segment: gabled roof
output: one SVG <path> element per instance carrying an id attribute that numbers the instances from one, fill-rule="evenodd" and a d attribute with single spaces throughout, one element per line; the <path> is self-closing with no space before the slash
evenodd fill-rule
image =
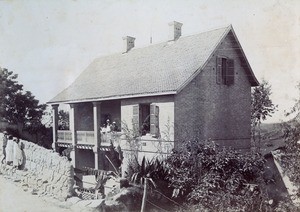
<path id="1" fill-rule="evenodd" d="M 69 87 L 64 90 L 47 103 L 58 103 L 63 102 L 67 103 L 76 102 L 115 99 L 144 96 L 172 94 L 175 94 L 199 73 L 211 56 L 219 44 L 230 31 L 234 33 L 232 27 L 228 27 L 214 30 L 194 35 L 182 37 L 175 41 L 161 43 L 142 48 L 135 48 L 126 53 L 119 53 L 95 59 L 79 76 Z M 247 74 L 252 85 L 257 85 L 258 83 L 246 58 L 245 59 L 249 70 Z"/>

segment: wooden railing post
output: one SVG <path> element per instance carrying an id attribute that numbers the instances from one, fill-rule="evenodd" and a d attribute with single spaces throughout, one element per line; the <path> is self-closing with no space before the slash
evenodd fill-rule
<path id="1" fill-rule="evenodd" d="M 52 113 L 53 119 L 53 127 L 52 125 L 53 133 L 53 138 L 52 149 L 55 151 L 57 151 L 57 141 L 58 137 L 57 133 L 58 127 L 58 109 L 59 105 L 58 104 L 54 104 L 53 106 L 52 104 L 52 109 L 53 115 Z"/>
<path id="2" fill-rule="evenodd" d="M 70 104 L 70 129 L 72 138 L 72 142 L 73 150 L 71 152 L 72 164 L 74 167 L 75 169 L 77 166 L 77 161 L 76 146 L 77 142 L 76 137 L 77 139 L 76 132 L 76 115 L 75 111 L 76 107 L 75 104 Z"/>
<path id="3" fill-rule="evenodd" d="M 93 114 L 94 132 L 94 146 L 93 150 L 95 155 L 95 169 L 99 169 L 99 150 L 99 139 L 98 141 L 100 130 L 100 124 L 99 126 L 101 115 L 101 102 L 93 102 Z"/>

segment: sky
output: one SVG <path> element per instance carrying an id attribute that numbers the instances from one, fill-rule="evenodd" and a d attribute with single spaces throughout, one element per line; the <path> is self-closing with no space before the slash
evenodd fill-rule
<path id="1" fill-rule="evenodd" d="M 300 18 L 300 0 L 251 0 L 246 1 L 232 0 L 154 0 L 148 1 L 126 0 L 121 1 L 111 0 L 51 0 L 46 1 L 34 0 L 0 0 L 0 67 L 9 69 L 18 75 L 19 82 L 23 84 L 25 90 L 29 90 L 42 103 L 46 103 L 74 81 L 83 70 L 97 57 L 123 51 L 123 37 L 128 35 L 136 38 L 135 43 L 136 47 L 142 47 L 150 44 L 150 36 L 154 44 L 168 40 L 168 23 L 174 20 L 183 23 L 182 30 L 182 36 L 194 34 L 225 26 L 232 25 L 253 70 L 259 81 L 265 79 L 272 87 L 272 99 L 274 104 L 278 104 L 278 111 L 266 122 L 277 122 L 285 119 L 284 112 L 292 107 L 295 98 L 299 98 L 296 88 L 296 83 L 300 81 Z"/>

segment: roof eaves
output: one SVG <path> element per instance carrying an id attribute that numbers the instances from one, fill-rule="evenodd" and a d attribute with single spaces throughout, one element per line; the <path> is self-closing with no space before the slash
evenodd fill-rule
<path id="1" fill-rule="evenodd" d="M 250 75 L 246 75 L 250 78 L 249 80 L 251 84 L 251 86 L 258 86 L 259 84 L 259 82 L 254 74 L 254 73 L 251 67 L 249 62 L 248 62 L 247 58 L 239 41 L 231 25 L 231 30 L 234 37 L 240 48 L 239 48 L 243 57 L 245 60 L 246 65 L 250 73 Z"/>
<path id="2" fill-rule="evenodd" d="M 177 92 L 175 91 L 165 91 L 167 92 L 162 92 L 156 93 L 158 92 L 150 93 L 146 93 L 127 95 L 115 96 L 111 96 L 95 98 L 77 99 L 72 100 L 54 101 L 50 101 L 45 104 L 48 104 L 52 105 L 55 104 L 67 104 L 76 103 L 89 102 L 100 101 L 115 100 L 132 98 L 145 97 L 155 96 L 172 95 L 177 94 Z"/>

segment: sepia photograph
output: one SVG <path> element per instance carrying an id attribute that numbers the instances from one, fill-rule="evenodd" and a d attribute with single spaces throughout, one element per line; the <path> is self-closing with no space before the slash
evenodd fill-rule
<path id="1" fill-rule="evenodd" d="M 115 212 L 119 211 L 158 212 L 164 211 L 193 212 L 298 212 L 300 208 L 300 0 L 239 1 L 233 0 L 122 0 L 0 0 L 0 212 Z"/>

